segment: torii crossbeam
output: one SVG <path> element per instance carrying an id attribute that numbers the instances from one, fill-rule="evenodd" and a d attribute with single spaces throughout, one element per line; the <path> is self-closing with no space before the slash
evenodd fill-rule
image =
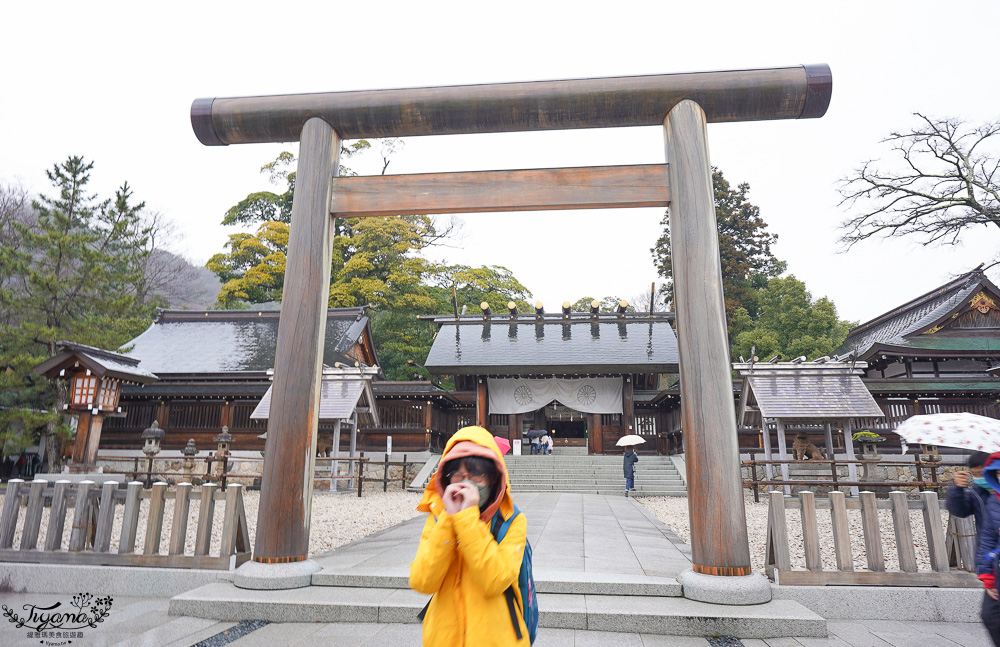
<path id="1" fill-rule="evenodd" d="M 731 600 L 733 595 L 715 596 L 703 576 L 749 577 L 751 573 L 738 449 L 706 123 L 822 117 L 830 103 L 833 76 L 826 64 L 765 69 L 538 82 L 195 100 L 190 111 L 194 131 L 204 145 L 299 141 L 300 145 L 282 305 L 254 555 L 258 571 L 236 579 L 237 585 L 256 589 L 309 585 L 309 567 L 259 584 L 260 564 L 296 564 L 307 559 L 320 384 L 333 237 L 333 217 L 419 213 L 457 213 L 669 205 L 688 483 L 694 579 L 684 579 L 685 596 L 715 602 Z M 668 165 L 430 174 L 371 178 L 337 178 L 341 139 L 637 126 L 663 125 Z M 760 585 L 742 603 L 765 601 Z"/>

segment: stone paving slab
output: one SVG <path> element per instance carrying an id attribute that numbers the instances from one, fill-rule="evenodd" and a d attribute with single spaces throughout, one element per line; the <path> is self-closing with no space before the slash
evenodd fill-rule
<path id="1" fill-rule="evenodd" d="M 674 578 L 574 571 L 535 570 L 533 575 L 538 593 L 563 593 L 617 595 L 653 595 L 678 598 L 683 593 L 680 583 Z M 403 589 L 409 587 L 409 569 L 400 567 L 384 568 L 358 567 L 354 571 L 335 572 L 328 569 L 315 574 L 312 579 L 313 586 L 330 586 Z"/>
<path id="2" fill-rule="evenodd" d="M 691 564 L 685 553 L 686 547 L 638 503 L 624 497 L 563 493 L 519 493 L 514 500 L 528 520 L 528 538 L 532 545 L 534 566 L 538 572 L 555 571 L 566 573 L 596 573 L 603 577 L 611 574 L 674 579 Z M 364 572 L 370 575 L 381 574 L 394 577 L 408 577 L 409 567 L 414 558 L 425 518 L 421 516 L 314 558 L 323 569 L 332 573 Z M 314 577 L 317 584 L 323 583 L 323 576 L 318 574 Z"/>
<path id="3" fill-rule="evenodd" d="M 743 638 L 743 647 L 881 647 L 933 645 L 971 647 L 990 647 L 991 643 L 984 628 L 979 623 L 833 620 L 828 622 L 829 636 L 770 639 Z M 167 615 L 168 599 L 115 598 L 109 618 L 97 628 L 88 631 L 86 640 L 73 642 L 73 647 L 100 647 L 146 645 L 169 647 L 189 647 L 233 626 L 236 619 L 206 625 L 204 620 Z M 317 623 L 278 623 L 264 633 L 262 628 L 230 644 L 239 647 L 312 647 L 382 647 L 386 645 L 415 646 L 421 642 L 421 624 L 353 623 Z M 594 631 L 579 629 L 542 628 L 535 647 L 550 647 L 603 645 L 657 647 L 710 647 L 705 637 L 660 635 Z M 38 639 L 27 639 L 25 631 L 7 623 L 0 627 L 0 644 L 11 647 L 39 647 Z M 26 602 L 38 604 L 49 603 L 60 596 L 0 592 L 0 604 L 18 608 Z M 189 630 L 189 634 L 161 643 L 157 639 Z M 578 598 L 582 596 L 562 596 L 566 598 Z"/>

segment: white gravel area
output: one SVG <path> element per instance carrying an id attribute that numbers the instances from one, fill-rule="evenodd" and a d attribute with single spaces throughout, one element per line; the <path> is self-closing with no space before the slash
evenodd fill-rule
<path id="1" fill-rule="evenodd" d="M 688 497 L 645 497 L 636 499 L 658 519 L 686 542 L 690 543 Z M 766 498 L 762 496 L 760 503 L 754 503 L 751 493 L 745 495 L 745 505 L 752 569 L 763 573 L 766 547 L 768 506 Z M 790 509 L 785 511 L 792 568 L 805 568 L 805 563 L 802 539 L 800 511 Z M 882 543 L 882 549 L 887 569 L 899 569 L 898 556 L 894 529 L 890 510 L 879 510 L 879 521 Z M 836 569 L 830 512 L 826 510 L 816 510 L 820 542 L 820 552 L 824 569 Z M 854 565 L 856 569 L 868 569 L 860 510 L 847 510 Z M 910 510 L 910 518 L 918 569 L 930 569 L 930 564 L 922 511 Z M 946 525 L 948 514 L 944 512 L 942 503 L 942 523 Z"/>
<path id="2" fill-rule="evenodd" d="M 310 556 L 320 554 L 420 515 L 416 508 L 422 495 L 398 490 L 384 493 L 380 491 L 367 492 L 360 498 L 351 494 L 315 494 L 313 498 L 309 550 Z M 259 491 L 245 491 L 243 496 L 251 547 L 254 541 L 259 503 Z M 211 555 L 219 555 L 226 501 L 218 500 L 215 504 L 213 517 Z M 193 555 L 201 502 L 196 497 L 190 504 L 186 537 L 186 554 Z M 168 499 L 164 516 L 159 551 L 165 555 L 168 551 L 174 511 L 173 501 Z M 140 509 L 136 548 L 139 552 L 143 551 L 147 531 L 149 499 L 142 499 Z M 118 553 L 124 509 L 123 505 L 117 505 L 111 540 L 110 552 Z M 61 546 L 63 550 L 68 548 L 73 522 L 74 509 L 69 507 L 64 525 Z M 50 508 L 43 511 L 37 547 L 43 547 L 47 536 Z M 26 508 L 21 506 L 13 546 L 20 547 Z"/>

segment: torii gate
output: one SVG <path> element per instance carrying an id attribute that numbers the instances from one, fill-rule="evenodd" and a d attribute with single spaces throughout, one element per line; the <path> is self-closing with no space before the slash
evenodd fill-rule
<path id="1" fill-rule="evenodd" d="M 520 83 L 195 100 L 191 109 L 192 126 L 204 145 L 300 141 L 300 145 L 266 445 L 254 560 L 237 570 L 236 586 L 268 589 L 307 586 L 317 565 L 307 559 L 323 346 L 330 277 L 334 217 L 653 206 L 669 206 L 691 529 L 693 568 L 682 577 L 685 596 L 710 602 L 753 603 L 771 599 L 764 578 L 752 575 L 746 527 L 706 123 L 822 117 L 829 105 L 833 78 L 826 64 L 766 69 Z M 652 165 L 337 178 L 342 139 L 660 125 L 664 126 L 667 165 Z"/>

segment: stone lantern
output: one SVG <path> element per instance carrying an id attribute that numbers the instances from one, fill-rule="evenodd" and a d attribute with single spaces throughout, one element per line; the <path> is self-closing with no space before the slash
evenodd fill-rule
<path id="1" fill-rule="evenodd" d="M 153 463 L 155 455 L 159 453 L 161 448 L 160 442 L 166 433 L 159 427 L 158 422 L 154 420 L 151 426 L 142 432 L 141 438 L 144 442 L 143 451 L 146 455 L 148 459 L 147 466 L 147 475 L 145 485 L 148 488 L 152 486 L 152 477 Z"/>
<path id="2" fill-rule="evenodd" d="M 215 456 L 218 463 L 217 472 L 225 484 L 225 475 L 227 471 L 227 459 L 231 454 L 229 448 L 231 444 L 235 442 L 235 439 L 229 432 L 228 426 L 223 426 L 220 434 L 213 438 L 213 442 L 216 442 L 218 447 Z"/>
<path id="3" fill-rule="evenodd" d="M 234 443 L 235 439 L 229 432 L 228 426 L 223 426 L 222 432 L 212 440 L 218 444 L 216 455 L 219 458 L 228 457 L 230 454 L 229 448 L 230 444 Z"/>
<path id="4" fill-rule="evenodd" d="M 185 472 L 189 473 L 193 471 L 195 462 L 194 457 L 197 455 L 198 451 L 196 447 L 194 439 L 192 437 L 187 443 L 185 447 L 181 450 L 184 457 L 184 468 Z"/>
<path id="5" fill-rule="evenodd" d="M 142 450 L 152 461 L 152 457 L 159 453 L 161 449 L 161 440 L 165 437 L 165 432 L 159 427 L 158 422 L 154 420 L 151 426 L 143 431 L 140 438 L 145 442 Z"/>

